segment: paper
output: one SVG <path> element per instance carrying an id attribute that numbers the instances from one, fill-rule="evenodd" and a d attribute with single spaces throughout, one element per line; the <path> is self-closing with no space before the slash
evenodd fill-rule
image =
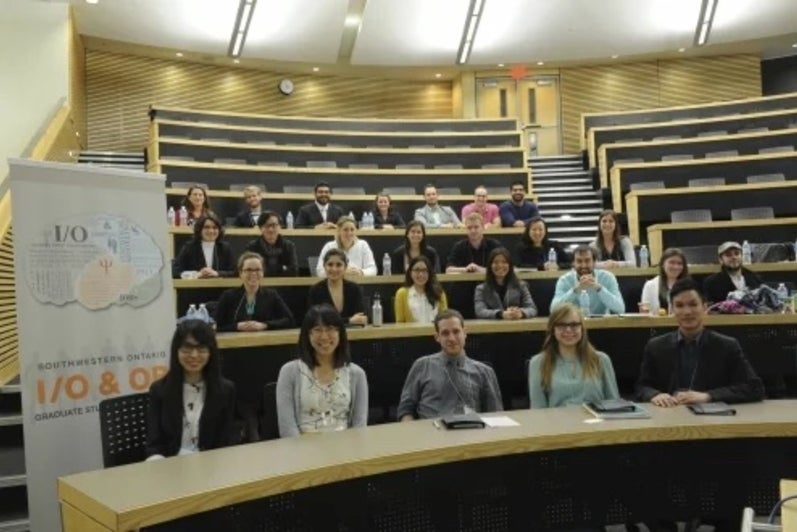
<path id="1" fill-rule="evenodd" d="M 482 419 L 487 426 L 491 428 L 502 427 L 506 427 L 519 426 L 520 424 L 514 420 L 507 416 L 500 416 L 488 417 L 482 416 L 481 420 Z"/>

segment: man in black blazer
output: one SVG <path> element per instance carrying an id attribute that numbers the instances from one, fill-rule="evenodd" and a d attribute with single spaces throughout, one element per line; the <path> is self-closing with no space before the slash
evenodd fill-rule
<path id="1" fill-rule="evenodd" d="M 299 228 L 334 229 L 339 218 L 345 214 L 340 207 L 330 203 L 331 190 L 329 184 L 324 182 L 320 182 L 315 185 L 314 189 L 315 201 L 300 208 L 295 222 L 294 227 Z"/>
<path id="2" fill-rule="evenodd" d="M 707 306 L 705 300 L 696 283 L 689 277 L 676 282 L 670 290 L 670 300 L 679 330 L 652 338 L 645 347 L 639 378 L 636 385 L 636 392 L 639 400 L 652 402 L 656 406 L 664 407 L 711 402 L 739 403 L 761 401 L 764 397 L 764 389 L 761 381 L 746 358 L 737 339 L 704 328 L 703 321 Z"/>
<path id="3" fill-rule="evenodd" d="M 729 292 L 744 288 L 751 289 L 758 288 L 762 282 L 758 275 L 742 266 L 742 246 L 736 242 L 729 241 L 722 244 L 718 247 L 719 261 L 721 265 L 721 271 L 706 278 L 704 282 L 704 289 L 707 300 L 712 303 L 722 302 L 726 300 Z"/>

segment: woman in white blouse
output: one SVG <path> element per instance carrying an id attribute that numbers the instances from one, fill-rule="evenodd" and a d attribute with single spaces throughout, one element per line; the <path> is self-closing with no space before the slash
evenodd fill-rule
<path id="1" fill-rule="evenodd" d="M 366 425 L 368 412 L 368 386 L 364 370 L 351 362 L 344 322 L 339 313 L 330 305 L 318 305 L 310 308 L 304 318 L 299 337 L 299 358 L 282 366 L 277 380 L 276 397 L 279 432 L 281 437 L 297 436 L 303 433 L 336 431 Z"/>
<path id="2" fill-rule="evenodd" d="M 689 276 L 688 270 L 687 259 L 681 250 L 676 248 L 668 248 L 662 254 L 659 264 L 659 275 L 647 281 L 643 288 L 640 306 L 640 312 L 648 312 L 653 315 L 661 315 L 660 308 L 666 314 L 669 308 L 669 290 L 676 281 Z"/>
<path id="3" fill-rule="evenodd" d="M 405 275 L 405 285 L 397 290 L 394 300 L 395 322 L 400 323 L 412 322 L 431 323 L 438 313 L 447 309 L 447 300 L 446 295 L 437 279 L 434 269 L 426 256 L 422 255 L 410 260 Z"/>
<path id="4" fill-rule="evenodd" d="M 337 233 L 334 240 L 324 245 L 319 255 L 323 258 L 328 250 L 336 248 L 343 250 L 348 259 L 346 275 L 365 276 L 377 276 L 377 269 L 372 250 L 366 241 L 359 239 L 356 235 L 356 223 L 354 219 L 348 216 L 342 216 L 337 223 Z M 324 264 L 320 260 L 315 269 L 318 277 L 325 277 Z"/>

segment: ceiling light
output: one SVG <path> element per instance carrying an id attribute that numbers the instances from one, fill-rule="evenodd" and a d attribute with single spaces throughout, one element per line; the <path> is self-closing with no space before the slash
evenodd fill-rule
<path id="1" fill-rule="evenodd" d="M 500 63 L 496 66 L 503 68 L 505 65 L 504 63 Z M 796 46 L 797 46 L 797 45 L 793 45 Z"/>
<path id="2" fill-rule="evenodd" d="M 240 0 L 239 7 L 228 50 L 228 54 L 234 58 L 240 56 L 243 46 L 245 42 L 255 5 L 257 0 Z"/>
<path id="3" fill-rule="evenodd" d="M 681 53 L 685 52 L 686 49 L 683 47 L 682 47 L 677 50 L 680 54 Z"/>
<path id="4" fill-rule="evenodd" d="M 441 78 L 442 74 L 440 73 L 436 73 L 435 76 L 437 78 Z"/>
<path id="5" fill-rule="evenodd" d="M 619 56 L 618 54 L 614 54 L 610 57 L 613 59 L 617 59 Z"/>
<path id="6" fill-rule="evenodd" d="M 355 14 L 351 14 L 346 16 L 344 24 L 345 24 L 345 26 L 351 27 L 359 25 L 361 21 L 361 17 L 359 15 Z"/>
<path id="7" fill-rule="evenodd" d="M 797 43 L 795 43 L 791 45 L 793 48 L 797 48 Z"/>
<path id="8" fill-rule="evenodd" d="M 175 55 L 178 57 L 183 57 L 184 54 L 181 52 L 177 52 Z"/>
<path id="9" fill-rule="evenodd" d="M 93 5 L 98 4 L 99 0 L 86 0 L 87 5 L 88 4 L 92 4 Z"/>
<path id="10" fill-rule="evenodd" d="M 233 63 L 236 64 L 240 64 L 240 60 L 236 58 L 236 59 L 233 60 Z"/>
<path id="11" fill-rule="evenodd" d="M 543 66 L 544 64 L 544 62 L 542 61 L 538 61 L 536 64 L 539 66 Z"/>
<path id="12" fill-rule="evenodd" d="M 708 40 L 709 35 L 718 3 L 718 0 L 702 0 L 701 9 L 695 34 L 695 46 L 703 46 Z"/>
<path id="13" fill-rule="evenodd" d="M 317 72 L 321 69 L 318 67 L 313 67 L 312 70 L 313 72 Z"/>
<path id="14" fill-rule="evenodd" d="M 459 48 L 457 63 L 462 64 L 466 63 L 469 57 L 478 27 L 482 12 L 485 0 L 471 0 L 471 4 L 460 43 Z"/>

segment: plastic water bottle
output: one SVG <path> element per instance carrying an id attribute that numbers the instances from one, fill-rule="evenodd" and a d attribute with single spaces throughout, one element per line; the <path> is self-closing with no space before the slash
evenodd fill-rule
<path id="1" fill-rule="evenodd" d="M 350 211 L 348 214 L 349 217 L 356 221 L 356 217 L 354 215 L 353 211 Z"/>
<path id="2" fill-rule="evenodd" d="M 174 207 L 170 206 L 167 211 L 167 222 L 169 226 L 174 226 L 175 224 L 175 217 L 176 215 Z"/>
<path id="3" fill-rule="evenodd" d="M 780 283 L 777 288 L 777 292 L 779 300 L 783 303 L 789 298 L 789 291 L 785 284 L 784 283 Z"/>
<path id="4" fill-rule="evenodd" d="M 650 266 L 649 257 L 649 252 L 646 245 L 642 245 L 639 251 L 639 268 L 647 268 Z"/>
<path id="5" fill-rule="evenodd" d="M 794 247 L 795 261 L 797 261 L 797 240 L 795 240 Z"/>
<path id="6" fill-rule="evenodd" d="M 369 229 L 374 229 L 375 223 L 374 216 L 369 210 L 366 214 L 367 218 L 367 226 L 365 226 Z"/>
<path id="7" fill-rule="evenodd" d="M 551 248 L 548 253 L 548 257 L 547 261 L 549 265 L 557 265 L 557 254 L 554 248 Z"/>
<path id="8" fill-rule="evenodd" d="M 392 263 L 390 255 L 388 253 L 384 253 L 382 264 L 383 268 L 383 275 L 388 276 L 392 275 Z"/>
<path id="9" fill-rule="evenodd" d="M 289 211 L 287 214 L 286 219 L 286 228 L 289 229 L 293 229 L 294 227 L 294 218 L 293 213 Z"/>
<path id="10" fill-rule="evenodd" d="M 178 226 L 188 226 L 188 212 L 185 206 L 182 206 L 179 211 L 179 219 L 177 223 Z"/>
<path id="11" fill-rule="evenodd" d="M 372 309 L 372 325 L 376 327 L 382 326 L 383 322 L 383 310 L 381 304 L 381 295 L 378 293 L 374 293 L 374 299 Z"/>
<path id="12" fill-rule="evenodd" d="M 195 318 L 204 321 L 208 324 L 210 321 L 210 316 L 205 304 L 206 303 L 201 303 L 198 310 L 196 311 Z"/>
<path id="13" fill-rule="evenodd" d="M 188 310 L 186 314 L 186 319 L 198 319 L 197 314 L 198 310 L 195 304 L 190 304 Z"/>
<path id="14" fill-rule="evenodd" d="M 590 314 L 590 299 L 589 295 L 586 290 L 582 290 L 579 296 L 579 305 L 581 310 L 584 317 L 588 317 Z"/>
<path id="15" fill-rule="evenodd" d="M 751 247 L 748 241 L 744 240 L 742 247 L 742 264 L 748 265 L 752 263 L 752 254 Z"/>

